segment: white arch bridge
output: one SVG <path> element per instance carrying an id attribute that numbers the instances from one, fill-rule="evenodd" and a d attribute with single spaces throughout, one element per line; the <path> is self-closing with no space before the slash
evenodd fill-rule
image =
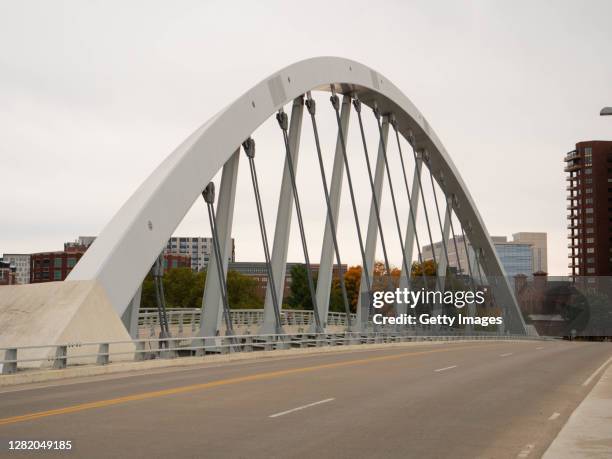
<path id="1" fill-rule="evenodd" d="M 203 199 L 208 211 L 214 242 L 204 293 L 200 336 L 213 336 L 225 329 L 231 332 L 226 276 L 234 219 L 239 163 L 249 171 L 249 198 L 257 209 L 260 242 L 269 276 L 261 333 L 283 333 L 281 310 L 290 231 L 299 231 L 305 266 L 319 263 L 318 277 L 308 276 L 314 314 L 313 332 L 324 332 L 328 316 L 333 264 L 341 264 L 346 237 L 337 237 L 341 201 L 348 207 L 354 238 L 363 272 L 356 316 L 348 325 L 353 332 L 371 329 L 371 297 L 374 287 L 373 270 L 376 259 L 383 259 L 384 270 L 389 273 L 393 256 L 400 268 L 399 287 L 445 290 L 451 287 L 446 276 L 450 250 L 456 253 L 462 249 L 447 244 L 465 243 L 468 266 L 458 266 L 460 280 L 471 289 L 488 288 L 495 305 L 503 311 L 505 332 L 526 334 L 526 328 L 513 293 L 479 212 L 450 156 L 422 114 L 404 94 L 386 78 L 367 66 L 343 58 L 321 57 L 298 62 L 279 71 L 252 88 L 194 132 L 161 163 L 114 216 L 62 285 L 29 288 L 46 288 L 45 297 L 53 297 L 66 311 L 65 317 L 46 324 L 54 330 L 42 334 L 50 340 L 66 338 L 99 339 L 103 333 L 125 333 L 116 330 L 119 316 L 127 324 L 136 322 L 140 286 L 176 228 L 197 199 Z M 325 215 L 320 228 L 321 252 L 313 253 L 300 200 L 308 191 L 298 182 L 300 146 L 306 135 L 315 146 L 308 154 L 316 155 L 321 178 L 307 185 L 323 189 Z M 261 199 L 261 185 L 268 186 L 267 170 L 257 170 L 258 161 L 267 151 L 257 151 L 258 128 L 271 117 L 276 117 L 280 148 L 285 156 L 279 196 L 272 202 Z M 442 251 L 432 251 L 437 273 L 429 279 L 411 276 L 412 262 L 423 260 L 423 247 L 442 239 Z M 319 120 L 324 111 L 331 121 L 336 144 L 332 149 L 321 142 Z M 361 216 L 357 195 L 367 194 L 368 218 Z M 276 222 L 265 220 L 264 208 L 277 207 Z M 349 310 L 346 288 L 341 281 L 342 303 Z M 221 171 L 221 177 L 216 192 L 210 182 Z M 397 304 L 396 313 L 406 312 L 405 305 Z M 381 208 L 383 199 L 387 206 L 386 221 Z M 95 314 L 87 304 L 94 302 L 98 305 Z M 354 168 L 367 171 L 359 179 Z M 333 167 L 324 168 L 333 153 Z M 391 252 L 391 243 L 402 250 Z M 298 228 L 291 228 L 294 215 Z M 79 323 L 80 331 L 69 330 Z M 377 148 L 369 148 L 373 138 Z"/>

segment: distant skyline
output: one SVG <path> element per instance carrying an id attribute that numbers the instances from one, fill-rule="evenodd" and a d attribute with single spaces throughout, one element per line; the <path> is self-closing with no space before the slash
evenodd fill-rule
<path id="1" fill-rule="evenodd" d="M 204 122 L 266 76 L 298 60 L 325 54 L 350 58 L 376 69 L 404 92 L 425 115 L 451 155 L 480 211 L 490 234 L 508 236 L 517 232 L 548 232 L 548 268 L 552 275 L 568 274 L 564 156 L 581 140 L 612 140 L 612 118 L 599 116 L 600 108 L 612 105 L 612 62 L 610 56 L 612 1 L 489 1 L 456 2 L 310 2 L 301 6 L 280 2 L 76 2 L 1 2 L 0 9 L 0 150 L 2 177 L 0 199 L 0 254 L 60 250 L 63 243 L 82 235 L 97 235 L 125 201 L 168 154 Z M 269 121 L 256 132 L 261 169 L 275 177 L 262 188 L 267 223 L 272 237 L 283 154 L 277 126 Z M 263 260 L 246 175 L 246 163 L 242 161 L 235 232 L 237 260 Z M 313 262 L 318 262 L 320 249 L 321 191 L 309 145 L 311 133 L 304 124 L 304 173 L 299 178 L 303 190 L 313 181 L 318 189 L 311 197 L 303 192 Z M 210 232 L 204 206 L 199 200 L 174 233 L 178 235 L 208 236 Z M 349 216 L 343 209 L 339 223 L 341 239 L 347 243 L 342 262 L 359 263 Z M 291 236 L 289 261 L 303 260 L 296 225 Z M 321 132 L 330 162 L 334 131 L 330 123 Z M 321 111 L 329 109 L 324 96 L 316 95 Z M 360 198 L 366 215 L 367 193 L 361 191 Z M 388 202 L 383 210 L 389 218 Z"/>

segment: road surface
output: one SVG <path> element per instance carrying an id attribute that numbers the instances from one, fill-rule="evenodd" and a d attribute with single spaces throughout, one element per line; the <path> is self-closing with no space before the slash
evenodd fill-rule
<path id="1" fill-rule="evenodd" d="M 612 354 L 612 343 L 504 341 L 419 345 L 389 349 L 307 355 L 149 371 L 0 389 L 0 457 L 50 456 L 96 457 L 242 457 L 247 458 L 294 457 L 375 457 L 532 458 L 541 456 L 577 405 L 597 381 L 596 371 Z M 71 440 L 71 452 L 8 451 L 10 440 Z"/>

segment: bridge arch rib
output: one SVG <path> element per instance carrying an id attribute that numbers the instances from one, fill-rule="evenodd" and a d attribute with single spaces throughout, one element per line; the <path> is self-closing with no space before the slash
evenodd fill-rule
<path id="1" fill-rule="evenodd" d="M 496 302 L 505 308 L 507 330 L 518 333 L 525 333 L 525 325 L 517 307 L 516 300 L 479 212 L 448 152 L 423 115 L 405 95 L 386 78 L 374 70 L 357 62 L 338 57 L 319 57 L 298 62 L 278 71 L 249 90 L 199 128 L 168 156 L 125 203 L 107 225 L 70 274 L 67 281 L 90 280 L 96 281 L 106 293 L 116 312 L 122 314 L 167 241 L 207 184 L 232 156 L 242 143 L 269 117 L 286 104 L 312 90 L 329 90 L 332 85 L 338 94 L 355 95 L 366 105 L 372 107 L 376 104 L 382 113 L 391 113 L 396 117 L 398 130 L 403 137 L 412 141 L 416 149 L 427 152 L 430 166 L 439 184 L 442 176 L 447 194 L 456 198 L 455 214 L 466 229 L 469 240 L 480 253 L 480 261 L 487 277 L 491 279 Z"/>

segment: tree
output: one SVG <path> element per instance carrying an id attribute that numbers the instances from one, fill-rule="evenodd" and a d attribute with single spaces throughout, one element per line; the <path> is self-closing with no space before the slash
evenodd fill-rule
<path id="1" fill-rule="evenodd" d="M 206 276 L 206 271 L 194 273 L 190 268 L 173 268 L 166 271 L 162 277 L 166 306 L 170 308 L 201 308 Z M 229 271 L 227 277 L 228 299 L 229 306 L 234 309 L 257 308 L 263 307 L 263 303 L 257 292 L 257 283 L 255 279 L 241 274 L 235 271 Z M 150 272 L 143 282 L 143 287 L 141 303 L 141 308 L 157 308 L 157 303 L 153 277 Z"/>
<path id="2" fill-rule="evenodd" d="M 263 301 L 257 292 L 257 283 L 254 278 L 244 275 L 236 271 L 230 270 L 227 276 L 228 302 L 231 309 L 238 309 L 263 308 Z"/>
<path id="3" fill-rule="evenodd" d="M 345 275 L 345 284 L 351 312 L 356 312 L 357 305 L 360 291 L 360 285 L 362 274 L 362 266 L 350 266 Z"/>
<path id="4" fill-rule="evenodd" d="M 430 276 L 436 276 L 437 269 L 437 265 L 435 264 L 433 260 L 425 260 L 422 264 L 416 261 L 412 263 L 411 270 L 411 276 L 414 278 L 422 275 L 423 271 L 424 266 L 425 275 L 429 277 Z"/>
<path id="5" fill-rule="evenodd" d="M 302 264 L 294 265 L 291 270 L 291 278 L 290 293 L 287 299 L 287 307 L 294 309 L 298 309 L 313 310 L 312 302 L 308 280 L 306 266 Z M 316 286 L 316 276 L 313 275 L 313 280 Z"/>

